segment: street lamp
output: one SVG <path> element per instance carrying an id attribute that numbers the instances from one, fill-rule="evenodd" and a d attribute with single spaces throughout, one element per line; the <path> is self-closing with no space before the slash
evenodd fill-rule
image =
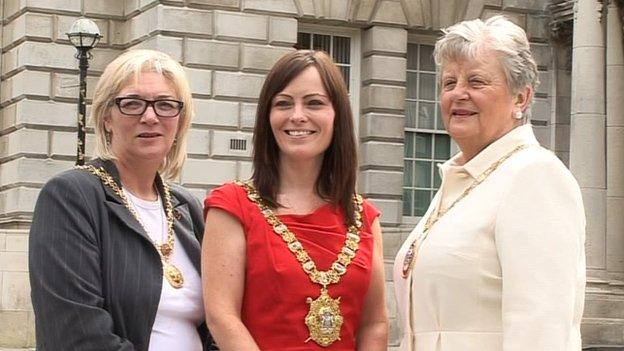
<path id="1" fill-rule="evenodd" d="M 77 152 L 76 165 L 83 165 L 84 161 L 86 122 L 86 100 L 86 77 L 88 66 L 88 60 L 93 56 L 88 52 L 95 47 L 101 38 L 100 31 L 97 25 L 90 19 L 82 18 L 75 21 L 72 25 L 67 35 L 70 41 L 77 48 L 77 53 L 75 56 L 79 61 L 79 85 L 78 114 L 78 131 Z"/>

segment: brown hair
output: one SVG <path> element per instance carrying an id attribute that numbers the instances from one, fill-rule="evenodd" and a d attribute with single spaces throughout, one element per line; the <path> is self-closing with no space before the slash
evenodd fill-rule
<path id="1" fill-rule="evenodd" d="M 319 51 L 299 50 L 287 54 L 279 59 L 268 74 L 260 93 L 253 139 L 254 145 L 253 163 L 254 169 L 252 179 L 257 190 L 266 203 L 273 207 L 281 206 L 276 200 L 279 183 L 279 149 L 270 125 L 270 115 L 273 97 L 280 92 L 296 77 L 309 67 L 316 67 L 332 104 L 335 114 L 332 139 L 324 155 L 320 173 L 315 185 L 317 194 L 322 198 L 343 209 L 348 226 L 354 223 L 354 212 L 353 197 L 355 193 L 356 177 L 358 162 L 352 112 L 346 86 L 340 71 L 327 54 Z"/>

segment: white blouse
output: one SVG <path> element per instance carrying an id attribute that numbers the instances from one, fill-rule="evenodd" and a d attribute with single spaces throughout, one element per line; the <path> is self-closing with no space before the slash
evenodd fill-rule
<path id="1" fill-rule="evenodd" d="M 529 124 L 516 128 L 490 145 L 464 165 L 458 165 L 461 153 L 441 165 L 442 184 L 427 212 L 398 252 L 394 267 L 394 283 L 403 334 L 400 350 L 435 351 L 568 351 L 581 349 L 580 323 L 583 311 L 585 284 L 585 217 L 580 190 L 571 173 L 553 153 L 539 146 Z M 441 206 L 445 209 L 487 168 L 519 145 L 530 146 L 515 153 L 435 223 L 421 246 L 414 264 L 407 278 L 402 277 L 402 267 L 407 250 L 414 239 L 421 235 L 426 219 Z"/>
<path id="2" fill-rule="evenodd" d="M 172 263 L 182 272 L 184 279 L 184 284 L 182 288 L 174 289 L 163 276 L 161 295 L 155 320 L 152 329 L 149 345 L 149 351 L 165 351 L 172 350 L 201 351 L 203 348 L 201 339 L 197 329 L 204 321 L 204 314 L 201 279 L 175 233 L 174 248 L 171 259 Z M 166 218 L 160 197 L 155 201 L 149 201 L 138 198 L 124 188 L 124 192 L 130 203 L 137 212 L 151 239 L 156 242 L 166 241 L 167 233 L 167 225 Z"/>

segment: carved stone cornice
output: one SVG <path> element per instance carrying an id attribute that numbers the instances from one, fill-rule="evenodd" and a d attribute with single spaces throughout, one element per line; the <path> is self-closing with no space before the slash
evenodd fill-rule
<path id="1" fill-rule="evenodd" d="M 551 20 L 548 25 L 550 26 L 552 38 L 558 41 L 572 36 L 573 23 L 574 17 L 574 6 L 575 0 L 554 0 L 547 6 L 547 10 L 550 12 Z"/>

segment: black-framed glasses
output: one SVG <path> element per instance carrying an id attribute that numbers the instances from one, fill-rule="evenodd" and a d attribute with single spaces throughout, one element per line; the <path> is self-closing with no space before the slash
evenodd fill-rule
<path id="1" fill-rule="evenodd" d="M 134 116 L 142 116 L 150 105 L 153 109 L 156 115 L 160 117 L 171 118 L 179 115 L 183 107 L 183 102 L 177 100 L 169 99 L 148 100 L 134 97 L 118 97 L 114 99 L 114 103 L 118 106 L 120 112 L 125 115 Z"/>

